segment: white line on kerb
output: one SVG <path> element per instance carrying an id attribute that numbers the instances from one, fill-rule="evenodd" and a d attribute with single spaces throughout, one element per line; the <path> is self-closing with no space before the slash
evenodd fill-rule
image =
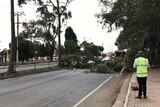
<path id="1" fill-rule="evenodd" d="M 112 76 L 107 79 L 95 89 L 89 93 L 89 94 L 84 97 L 72 107 L 77 107 L 90 96 L 95 92 L 107 82 L 112 78 Z"/>

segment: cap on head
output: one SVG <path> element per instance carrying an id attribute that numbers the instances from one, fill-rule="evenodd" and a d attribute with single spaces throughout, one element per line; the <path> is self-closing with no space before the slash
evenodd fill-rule
<path id="1" fill-rule="evenodd" d="M 138 51 L 137 54 L 142 54 L 142 51 Z"/>
<path id="2" fill-rule="evenodd" d="M 138 51 L 137 54 L 137 56 L 143 56 L 143 52 L 142 51 Z"/>

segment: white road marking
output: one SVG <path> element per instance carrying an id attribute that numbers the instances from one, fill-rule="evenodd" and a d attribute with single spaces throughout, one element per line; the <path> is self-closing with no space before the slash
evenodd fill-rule
<path id="1" fill-rule="evenodd" d="M 131 88 L 131 82 L 130 80 L 129 86 L 125 100 L 124 106 L 122 107 L 127 107 L 128 102 L 130 93 L 131 91 L 130 92 Z"/>
<path id="2" fill-rule="evenodd" d="M 80 100 L 80 101 L 76 103 L 73 107 L 77 107 L 90 96 L 100 88 L 107 82 L 112 78 L 112 76 L 107 79 L 95 89 L 92 91 L 87 95 Z"/>

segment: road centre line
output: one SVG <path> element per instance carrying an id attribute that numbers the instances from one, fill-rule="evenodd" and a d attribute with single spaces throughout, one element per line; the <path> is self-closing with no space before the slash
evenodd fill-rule
<path id="1" fill-rule="evenodd" d="M 89 97 L 100 88 L 113 77 L 111 76 L 102 83 L 95 89 L 89 93 L 89 94 L 84 97 L 72 107 L 77 107 Z"/>

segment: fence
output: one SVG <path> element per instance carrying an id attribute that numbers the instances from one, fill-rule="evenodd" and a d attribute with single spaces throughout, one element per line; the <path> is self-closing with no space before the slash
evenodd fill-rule
<path id="1" fill-rule="evenodd" d="M 14 67 L 15 71 L 20 71 L 35 70 L 44 68 L 48 68 L 55 67 L 59 64 L 56 62 L 52 62 L 49 61 L 45 62 L 35 62 L 29 63 L 25 64 L 27 63 L 23 64 L 19 64 L 15 63 L 14 65 L 16 65 Z M 0 73 L 2 73 L 7 72 L 8 68 L 8 65 L 4 65 L 2 66 L 1 64 L 0 69 Z"/>

